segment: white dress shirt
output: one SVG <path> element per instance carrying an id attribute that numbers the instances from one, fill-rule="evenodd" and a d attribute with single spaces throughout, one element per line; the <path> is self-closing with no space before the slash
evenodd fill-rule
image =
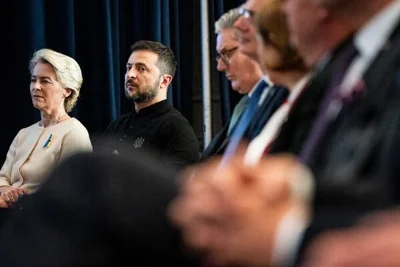
<path id="1" fill-rule="evenodd" d="M 249 98 L 251 97 L 255 90 L 258 86 L 262 80 L 266 82 L 269 86 L 265 87 L 264 91 L 261 94 L 260 99 L 258 103 L 258 106 L 262 106 L 261 105 L 270 91 L 270 87 L 274 85 L 273 84 L 267 75 L 264 75 L 254 86 L 248 93 Z"/>
<path id="2" fill-rule="evenodd" d="M 358 50 L 358 54 L 349 67 L 344 78 L 341 86 L 342 94 L 348 94 L 356 85 L 358 81 L 362 80 L 363 75 L 382 49 L 386 45 L 391 34 L 398 23 L 400 18 L 400 1 L 397 0 L 383 10 L 360 29 L 356 35 L 354 41 L 355 46 Z"/>
<path id="3" fill-rule="evenodd" d="M 270 92 L 270 89 L 273 85 L 272 81 L 268 78 L 270 77 L 266 75 L 265 74 L 262 78 L 269 86 L 265 88 L 265 90 L 263 91 L 259 101 L 258 106 L 261 106 L 267 96 Z M 258 83 L 257 84 L 258 86 Z"/>

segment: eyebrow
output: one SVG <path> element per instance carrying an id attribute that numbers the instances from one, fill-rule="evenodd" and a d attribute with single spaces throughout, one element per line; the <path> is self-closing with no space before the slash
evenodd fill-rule
<path id="1" fill-rule="evenodd" d="M 219 51 L 216 52 L 220 54 L 223 53 L 225 53 L 230 52 L 237 48 L 239 46 L 233 46 L 228 49 L 228 48 L 229 47 L 225 46 Z"/>
<path id="2" fill-rule="evenodd" d="M 48 76 L 43 76 L 31 75 L 31 79 L 33 77 L 41 79 L 48 79 L 52 80 L 52 78 Z"/>
<path id="3" fill-rule="evenodd" d="M 132 65 L 139 66 L 143 66 L 149 69 L 149 67 L 143 62 L 138 62 L 134 63 L 127 63 L 126 66 L 134 66 Z"/>

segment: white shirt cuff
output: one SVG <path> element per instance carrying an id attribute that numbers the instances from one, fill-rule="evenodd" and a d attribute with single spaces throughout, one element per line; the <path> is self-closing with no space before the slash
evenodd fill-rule
<path id="1" fill-rule="evenodd" d="M 277 228 L 277 232 L 275 238 L 275 243 L 272 254 L 271 265 L 273 267 L 287 267 L 292 266 L 295 261 L 298 249 L 305 231 L 308 225 L 308 220 L 306 221 L 302 219 L 294 212 L 288 212 L 282 220 Z"/>
<path id="2" fill-rule="evenodd" d="M 295 262 L 297 253 L 307 227 L 309 226 L 311 218 L 311 205 L 314 194 L 314 187 L 315 187 L 313 174 L 309 168 L 301 164 L 295 171 L 290 181 L 292 196 L 293 206 L 283 217 L 277 226 L 271 260 L 271 267 L 285 267 L 292 266 Z"/>

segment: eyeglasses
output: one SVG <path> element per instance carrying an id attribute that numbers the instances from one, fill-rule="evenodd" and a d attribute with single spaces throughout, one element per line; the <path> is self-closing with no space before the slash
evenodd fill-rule
<path id="1" fill-rule="evenodd" d="M 234 53 L 238 48 L 238 46 L 236 46 L 231 49 L 227 50 L 226 51 L 222 53 L 218 53 L 215 59 L 218 63 L 221 58 L 224 63 L 224 64 L 229 65 L 230 63 L 230 59 L 233 55 Z"/>
<path id="2" fill-rule="evenodd" d="M 254 17 L 255 13 L 255 11 L 250 10 L 243 7 L 239 7 L 238 10 L 239 15 L 244 16 L 242 17 L 250 19 Z"/>

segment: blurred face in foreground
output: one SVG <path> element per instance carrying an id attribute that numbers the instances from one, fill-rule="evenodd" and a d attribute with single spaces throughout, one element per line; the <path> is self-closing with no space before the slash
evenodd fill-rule
<path id="1" fill-rule="evenodd" d="M 254 23 L 254 17 L 257 12 L 260 11 L 263 6 L 267 3 L 275 0 L 249 0 L 239 8 L 239 12 L 240 12 L 242 16 L 236 20 L 234 26 L 237 32 L 238 39 L 240 44 L 239 50 L 252 58 L 258 61 L 257 55 L 257 51 L 256 32 L 257 32 L 256 27 Z"/>

